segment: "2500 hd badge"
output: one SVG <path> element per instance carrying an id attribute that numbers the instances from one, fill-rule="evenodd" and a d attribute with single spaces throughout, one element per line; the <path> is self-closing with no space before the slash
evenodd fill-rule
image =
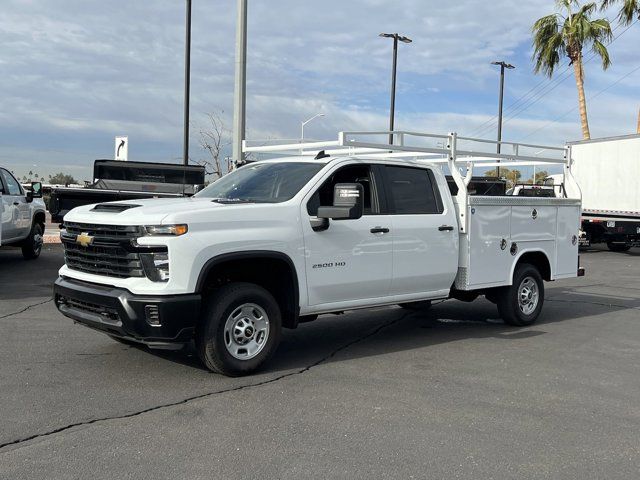
<path id="1" fill-rule="evenodd" d="M 346 262 L 342 261 L 340 262 L 333 262 L 317 264 L 313 264 L 312 267 L 313 269 L 322 268 L 342 267 L 346 266 Z"/>

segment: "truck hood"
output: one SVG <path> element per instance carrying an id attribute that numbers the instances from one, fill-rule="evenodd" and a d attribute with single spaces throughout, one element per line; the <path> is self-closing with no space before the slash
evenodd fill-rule
<path id="1" fill-rule="evenodd" d="M 147 225 L 162 224 L 164 219 L 169 215 L 179 217 L 181 213 L 193 213 L 198 211 L 215 209 L 227 206 L 213 202 L 211 198 L 180 197 L 178 198 L 164 198 L 118 201 L 87 205 L 75 208 L 65 215 L 64 222 L 72 222 L 117 225 Z"/>

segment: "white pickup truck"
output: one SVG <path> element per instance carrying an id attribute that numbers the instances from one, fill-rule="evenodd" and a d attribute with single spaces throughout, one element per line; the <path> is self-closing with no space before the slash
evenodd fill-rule
<path id="1" fill-rule="evenodd" d="M 7 169 L 0 167 L 0 246 L 20 246 L 25 259 L 34 259 L 39 256 L 42 248 L 45 223 L 45 216 L 46 208 L 42 199 L 42 186 L 40 182 L 33 182 L 30 191 L 25 191 L 16 178 Z"/>
<path id="2" fill-rule="evenodd" d="M 564 148 L 556 149 L 560 158 L 534 159 L 564 165 L 569 198 L 546 198 L 469 196 L 466 189 L 475 163 L 531 161 L 535 158 L 521 154 L 525 146 L 503 142 L 503 151 L 511 144 L 519 154 L 483 154 L 458 147 L 463 137 L 395 132 L 397 146 L 359 141 L 342 132 L 337 142 L 246 147 L 246 152 L 294 152 L 294 156 L 259 161 L 239 168 L 190 198 L 137 200 L 78 207 L 67 214 L 61 236 L 65 249 L 65 262 L 55 283 L 55 304 L 64 315 L 124 342 L 140 342 L 154 348 L 177 348 L 194 339 L 200 358 L 209 369 L 228 375 L 248 374 L 263 364 L 276 349 L 283 327 L 293 328 L 324 313 L 397 304 L 406 308 L 427 308 L 433 300 L 452 298 L 470 301 L 482 294 L 496 304 L 505 323 L 528 326 L 538 318 L 544 302 L 544 282 L 580 276 L 577 239 L 580 214 L 579 189 L 573 184 Z M 450 170 L 458 192 L 452 197 L 442 166 Z M 409 138 L 421 139 L 420 146 L 407 147 Z M 465 177 L 459 172 L 459 165 L 468 168 Z M 432 140 L 437 146 L 424 146 L 425 140 Z M 389 135 L 386 131 L 366 135 Z"/>

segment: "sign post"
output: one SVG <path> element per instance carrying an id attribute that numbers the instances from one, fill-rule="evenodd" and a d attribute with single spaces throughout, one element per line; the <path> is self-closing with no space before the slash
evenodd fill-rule
<path id="1" fill-rule="evenodd" d="M 115 136 L 115 148 L 114 159 L 122 161 L 128 161 L 128 136 Z"/>

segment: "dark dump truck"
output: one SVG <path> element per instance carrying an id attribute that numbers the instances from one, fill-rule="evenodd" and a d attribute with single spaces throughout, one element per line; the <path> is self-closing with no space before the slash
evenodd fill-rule
<path id="1" fill-rule="evenodd" d="M 201 166 L 172 164 L 149 162 L 142 162 L 107 160 L 95 160 L 94 165 L 93 183 L 84 188 L 61 187 L 52 189 L 49 204 L 49 209 L 54 223 L 62 223 L 65 215 L 73 208 L 84 205 L 113 201 L 137 199 L 191 196 L 205 185 L 205 168 Z"/>

